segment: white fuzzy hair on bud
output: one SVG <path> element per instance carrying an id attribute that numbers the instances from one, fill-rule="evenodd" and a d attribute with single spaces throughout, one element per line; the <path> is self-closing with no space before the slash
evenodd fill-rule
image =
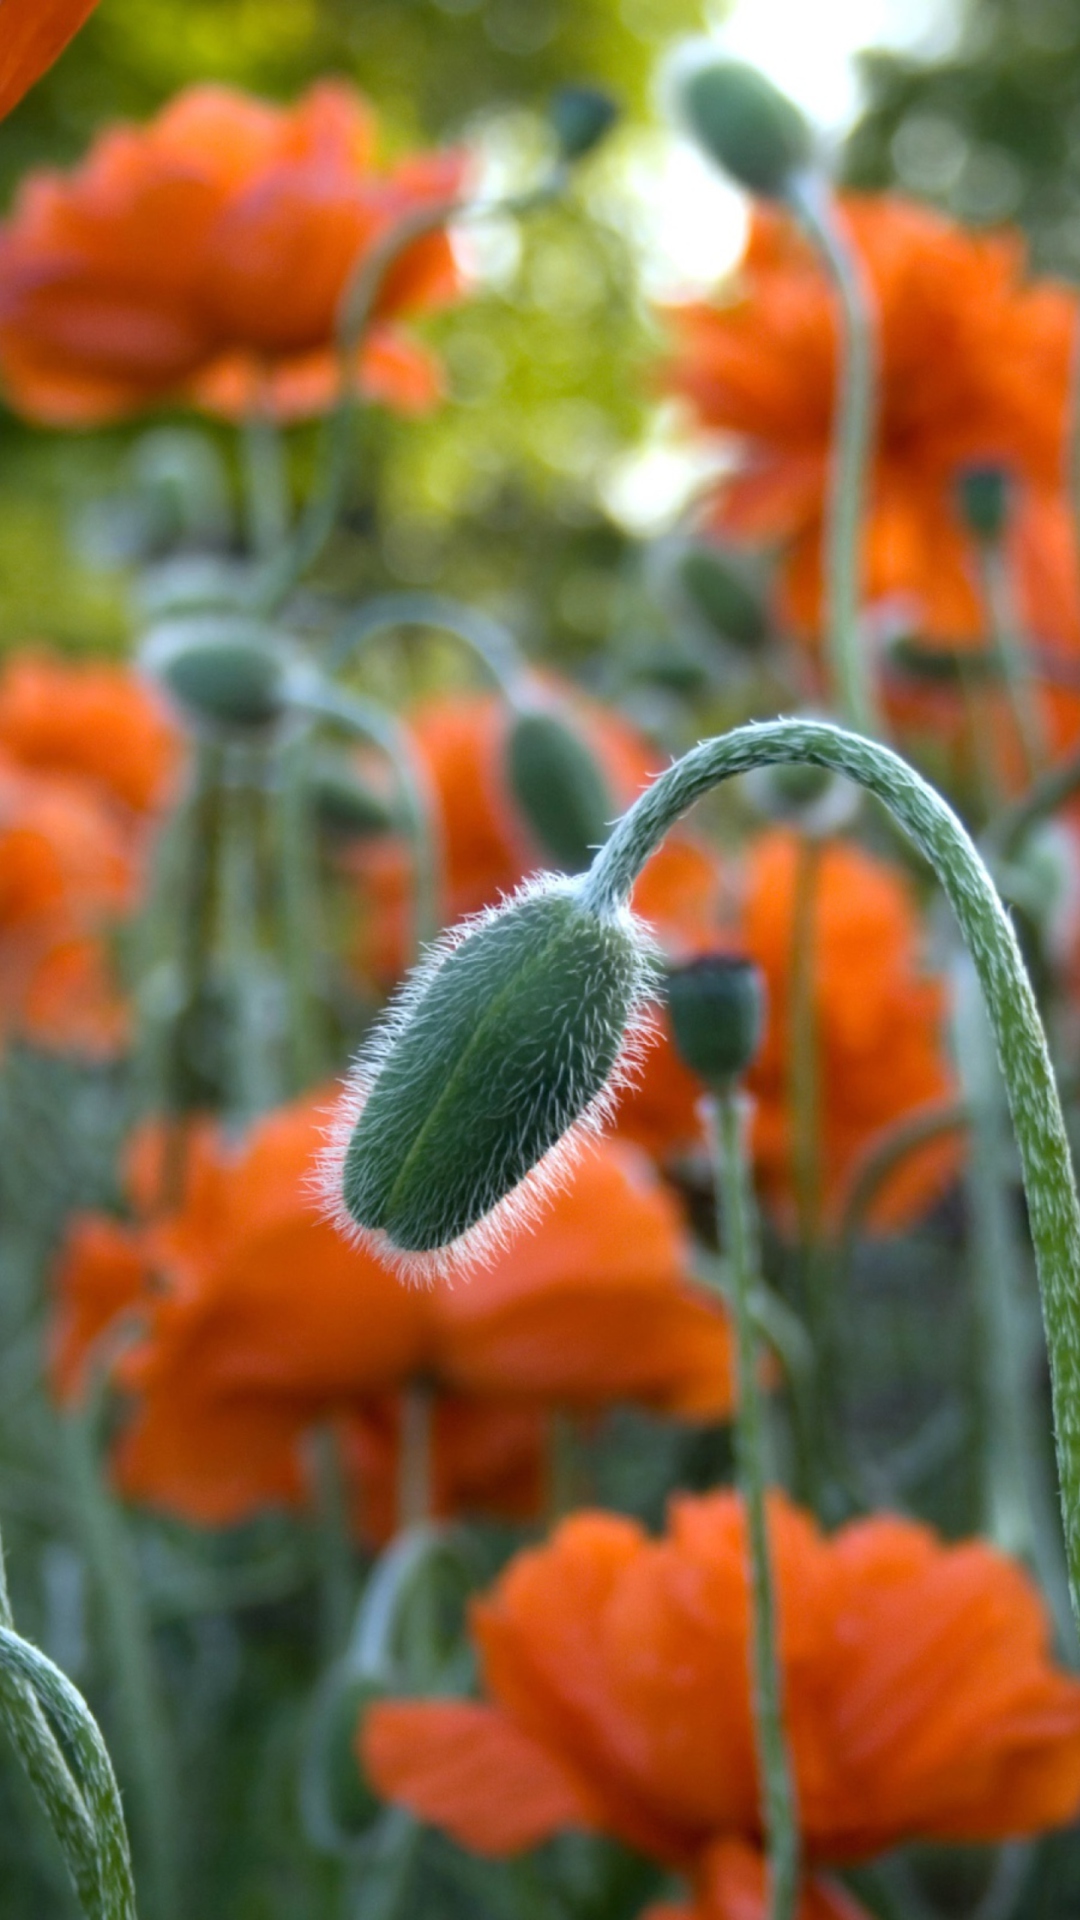
<path id="1" fill-rule="evenodd" d="M 410 974 L 373 1030 L 349 1073 L 316 1174 L 323 1207 L 344 1236 L 374 1254 L 410 1283 L 428 1283 L 488 1264 L 516 1233 L 538 1220 L 586 1145 L 610 1122 L 622 1090 L 636 1083 L 640 1061 L 655 1035 L 659 958 L 648 928 L 623 906 L 601 917 L 583 905 L 577 880 L 541 874 L 503 901 L 448 930 Z M 357 1142 L 366 1115 L 369 1137 Z"/>

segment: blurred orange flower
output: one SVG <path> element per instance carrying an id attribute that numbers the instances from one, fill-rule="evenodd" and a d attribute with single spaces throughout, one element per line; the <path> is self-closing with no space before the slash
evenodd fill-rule
<path id="1" fill-rule="evenodd" d="M 44 1045 L 94 1054 L 113 1051 L 124 1039 L 128 1019 L 110 963 L 107 930 L 135 906 L 156 815 L 172 792 L 178 771 L 179 743 L 150 689 L 122 667 L 65 662 L 29 649 L 12 655 L 0 671 L 0 1034 L 17 1031 Z"/>
<path id="2" fill-rule="evenodd" d="M 450 1402 L 442 1422 L 445 1477 L 455 1486 L 483 1487 L 483 1436 L 495 1440 L 487 1473 L 496 1491 L 537 1485 L 539 1426 L 518 1417 L 563 1408 L 590 1413 L 624 1400 L 688 1417 L 723 1418 L 731 1406 L 731 1357 L 726 1319 L 688 1284 L 688 1249 L 675 1204 L 644 1158 L 627 1146 L 607 1142 L 584 1159 L 536 1230 L 456 1289 L 408 1290 L 371 1254 L 349 1246 L 319 1212 L 310 1178 L 326 1125 L 321 1108 L 307 1101 L 266 1117 L 236 1149 L 208 1125 L 191 1133 L 184 1202 L 176 1211 L 129 1228 L 91 1216 L 76 1222 L 60 1264 L 53 1336 L 54 1380 L 62 1397 L 78 1392 L 91 1343 L 121 1313 L 139 1310 L 144 1332 L 119 1365 L 134 1404 L 114 1457 L 118 1482 L 126 1492 L 209 1524 L 236 1519 L 269 1501 L 303 1501 L 302 1436 L 315 1424 L 344 1417 L 357 1423 L 349 1443 L 358 1466 L 387 1467 L 397 1445 L 395 1395 L 412 1382 L 425 1382 Z M 144 1148 L 135 1185 L 146 1200 L 153 1185 Z"/>
<path id="3" fill-rule="evenodd" d="M 762 1819 L 751 1705 L 745 1528 L 737 1495 L 674 1499 L 665 1537 L 653 1540 L 631 1520 L 591 1511 L 573 1516 L 541 1548 L 519 1554 L 471 1614 L 486 1696 L 483 1701 L 400 1702 L 373 1708 L 361 1734 L 365 1770 L 379 1791 L 480 1854 L 512 1855 L 569 1826 L 609 1833 L 656 1860 L 702 1876 L 703 1915 L 716 1913 L 709 1896 L 718 1840 L 761 1840 Z M 812 1518 L 775 1494 L 768 1515 L 778 1590 L 786 1714 L 808 1865 L 853 1863 L 913 1839 L 986 1842 L 1063 1826 L 1080 1812 L 1080 1681 L 1050 1664 L 1046 1612 L 1026 1573 L 983 1542 L 947 1546 L 921 1524 L 883 1514 L 823 1537 Z M 821 1894 L 803 1912 L 817 1920 L 846 1912 Z M 721 1870 L 728 1920 L 744 1914 Z"/>
<path id="4" fill-rule="evenodd" d="M 1080 657 L 1080 597 L 1075 540 L 1065 488 L 1071 359 L 1077 335 L 1077 299 L 1061 285 L 1026 280 L 1023 243 L 1018 235 L 968 233 L 929 209 L 889 196 L 850 197 L 842 200 L 842 213 L 872 294 L 879 342 L 878 431 L 863 545 L 863 598 L 892 608 L 906 629 L 960 644 L 975 641 L 986 625 L 972 543 L 957 511 L 957 477 L 966 466 L 994 464 L 1009 472 L 1018 493 L 1011 542 L 1023 615 L 1033 638 L 1076 665 Z M 759 209 L 739 276 L 729 300 L 674 308 L 669 317 L 678 348 L 667 377 L 702 427 L 736 440 L 742 458 L 706 502 L 706 519 L 734 538 L 783 543 L 782 612 L 803 633 L 817 632 L 822 618 L 822 523 L 834 399 L 836 328 L 833 294 L 810 247 L 783 214 Z M 1078 702 L 1072 698 L 1067 716 L 1075 732 Z"/>
<path id="5" fill-rule="evenodd" d="M 946 1005 L 944 983 L 920 969 L 920 931 L 909 891 L 897 871 L 858 848 L 833 840 L 817 850 L 801 849 L 796 834 L 777 829 L 760 837 L 748 850 L 741 936 L 744 949 L 761 967 L 766 983 L 767 1023 L 762 1049 L 747 1081 L 757 1103 L 753 1139 L 755 1163 L 765 1196 L 782 1217 L 793 1217 L 795 1140 L 791 1096 L 792 1031 L 791 1024 L 797 890 L 800 859 L 810 859 L 810 944 L 820 1126 L 819 1154 L 824 1214 L 834 1218 L 845 1197 L 854 1168 L 869 1146 L 894 1124 L 953 1096 L 954 1083 L 942 1040 Z M 907 1155 L 880 1189 L 870 1220 L 879 1230 L 895 1229 L 918 1216 L 947 1186 L 957 1167 L 958 1144 L 947 1137 Z"/>
<path id="6" fill-rule="evenodd" d="M 0 46 L 0 117 L 6 116 L 34 83 L 53 63 L 93 9 L 97 0 L 5 0 L 4 30 Z"/>
<path id="7" fill-rule="evenodd" d="M 419 706 L 410 717 L 410 729 L 432 797 L 442 869 L 444 915 L 449 924 L 496 902 L 549 860 L 516 807 L 506 772 L 506 745 L 511 719 L 504 701 L 485 693 L 444 697 Z M 649 862 L 635 891 L 634 904 L 672 958 L 683 959 L 718 942 L 723 900 L 721 868 L 711 849 L 688 833 L 675 833 Z M 689 1146 L 701 1136 L 697 1109 L 701 1088 L 680 1064 L 666 1029 L 644 1059 L 637 1084 L 621 1098 L 616 1128 L 660 1158 Z M 367 906 L 357 956 L 360 967 L 385 986 L 401 976 L 408 956 L 410 880 L 409 861 L 400 845 L 382 841 L 347 857 Z M 622 811 L 668 760 L 616 712 L 586 699 L 567 683 L 549 681 L 561 694 L 608 782 L 615 812 Z"/>
<path id="8" fill-rule="evenodd" d="M 767 1865 L 762 1854 L 739 1840 L 725 1840 L 708 1849 L 696 1877 L 694 1906 L 664 1904 L 648 1907 L 641 1920 L 769 1920 Z M 870 1920 L 865 1911 L 840 1885 L 816 1875 L 808 1875 L 794 1920 Z"/>
<path id="9" fill-rule="evenodd" d="M 108 129 L 73 174 L 32 174 L 0 236 L 0 366 L 12 404 L 33 418 L 57 425 L 93 425 L 166 402 L 188 401 L 232 418 L 257 405 L 287 419 L 315 414 L 331 405 L 340 381 L 334 347 L 339 304 L 356 266 L 404 215 L 451 200 L 460 188 L 464 164 L 457 154 L 417 156 L 387 171 L 375 165 L 373 117 L 358 96 L 342 83 L 317 84 L 291 109 L 272 107 L 225 88 L 198 85 L 177 96 L 148 126 Z M 406 410 L 425 407 L 439 394 L 438 371 L 427 353 L 397 330 L 398 318 L 452 295 L 458 280 L 446 232 L 419 237 L 387 275 L 359 366 L 361 385 L 370 397 Z"/>

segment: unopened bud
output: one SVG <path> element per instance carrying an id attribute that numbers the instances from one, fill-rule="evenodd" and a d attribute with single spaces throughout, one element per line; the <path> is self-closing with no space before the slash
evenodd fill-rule
<path id="1" fill-rule="evenodd" d="M 552 97 L 549 108 L 549 120 L 556 137 L 562 157 L 568 162 L 575 162 L 585 156 L 603 141 L 619 117 L 619 109 L 611 95 L 601 88 L 584 84 L 567 84 L 558 89 Z"/>
<path id="2" fill-rule="evenodd" d="M 667 978 L 668 1007 L 677 1050 L 684 1064 L 709 1086 L 725 1085 L 742 1077 L 754 1061 L 762 1040 L 765 1012 L 764 980 L 758 966 L 744 957 L 728 953 L 707 954 L 669 971 Z"/>
<path id="3" fill-rule="evenodd" d="M 328 834 L 342 840 L 372 838 L 391 832 L 396 824 L 394 812 L 384 796 L 366 782 L 345 756 L 326 751 L 315 755 L 308 774 L 308 787 L 313 813 L 318 826 Z"/>
<path id="4" fill-rule="evenodd" d="M 601 917 L 583 904 L 575 882 L 547 876 L 523 889 L 502 907 L 476 917 L 451 933 L 407 982 L 381 1029 L 354 1069 L 339 1131 L 324 1161 L 325 1195 L 342 1229 L 364 1240 L 403 1272 L 429 1275 L 475 1258 L 558 1177 L 568 1147 L 583 1129 L 595 1129 L 606 1115 L 635 1043 L 648 1028 L 643 1008 L 654 987 L 656 965 L 648 933 L 625 911 Z"/>
<path id="5" fill-rule="evenodd" d="M 721 640 L 745 653 L 753 653 L 763 646 L 769 635 L 769 620 L 764 598 L 751 578 L 749 568 L 721 549 L 695 546 L 686 550 L 677 566 L 678 583 L 691 608 Z"/>
<path id="6" fill-rule="evenodd" d="M 994 544 L 1001 539 L 1006 529 L 1010 511 L 1010 480 L 1007 472 L 1000 467 L 991 465 L 974 465 L 962 470 L 958 480 L 958 496 L 962 516 L 970 532 L 980 541 Z"/>
<path id="7" fill-rule="evenodd" d="M 163 621 L 152 629 L 142 649 L 142 663 L 194 722 L 213 727 L 245 731 L 266 729 L 282 718 L 287 706 L 287 686 L 292 655 L 277 633 L 254 619 L 226 614 L 210 614 Z"/>
<path id="8" fill-rule="evenodd" d="M 589 866 L 593 852 L 606 840 L 615 806 L 596 758 L 576 730 L 556 712 L 539 709 L 518 714 L 513 720 L 507 743 L 507 773 L 512 794 L 531 832 L 550 861 L 566 872 L 577 874 Z"/>
<path id="9" fill-rule="evenodd" d="M 717 61 L 698 67 L 683 80 L 680 90 L 682 111 L 692 133 L 704 150 L 742 186 L 765 197 L 782 199 L 794 178 L 812 165 L 813 144 L 809 125 L 794 104 L 757 69 L 737 61 Z"/>

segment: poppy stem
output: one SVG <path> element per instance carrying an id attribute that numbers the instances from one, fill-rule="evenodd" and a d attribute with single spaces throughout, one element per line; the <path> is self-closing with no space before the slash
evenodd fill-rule
<path id="1" fill-rule="evenodd" d="M 980 577 L 991 642 L 1012 713 L 1028 780 L 1034 779 L 1048 758 L 1048 742 L 1030 671 L 1024 639 L 1020 631 L 1005 552 L 1000 544 L 978 543 Z"/>
<path id="2" fill-rule="evenodd" d="M 473 652 L 510 706 L 519 703 L 526 674 L 525 662 L 509 629 L 483 611 L 438 594 L 416 593 L 390 593 L 375 597 L 343 621 L 330 642 L 326 659 L 328 668 L 335 671 L 385 631 L 407 627 L 428 627 L 452 634 Z"/>
<path id="3" fill-rule="evenodd" d="M 429 801 L 424 771 L 405 729 L 387 711 L 375 703 L 341 689 L 318 675 L 311 675 L 296 703 L 303 710 L 332 722 L 378 748 L 391 763 L 396 776 L 412 846 L 414 873 L 414 918 L 415 942 L 418 952 L 437 937 L 441 924 L 438 860 L 432 824 L 434 811 Z"/>
<path id="4" fill-rule="evenodd" d="M 307 742 L 301 737 L 287 742 L 280 753 L 280 781 L 277 810 L 277 838 L 282 938 L 293 1090 L 298 1093 L 318 1081 L 327 1069 L 326 1047 L 315 975 L 315 962 L 323 947 L 319 935 L 319 902 L 316 881 L 317 862 L 309 796 L 306 784 Z"/>
<path id="5" fill-rule="evenodd" d="M 620 819 L 582 884 L 581 904 L 603 917 L 625 910 L 637 875 L 673 825 L 700 796 L 730 777 L 763 766 L 803 761 L 846 776 L 876 796 L 932 867 L 953 908 L 979 980 L 1000 1061 L 1018 1146 L 1039 1278 L 1051 1373 L 1061 1501 L 1074 1614 L 1080 1615 L 1080 1208 L 1060 1099 L 1036 1002 L 1010 921 L 988 871 L 970 835 L 946 801 L 892 749 L 824 722 L 794 718 L 748 725 L 698 745 L 667 769 Z"/>
<path id="6" fill-rule="evenodd" d="M 826 633 L 835 692 L 845 723 L 866 735 L 881 735 L 882 725 L 868 664 L 867 639 L 861 629 L 861 539 L 869 484 L 875 422 L 876 351 L 871 303 L 862 268 L 845 232 L 828 182 L 818 172 L 803 172 L 793 176 L 786 197 L 826 267 L 838 297 L 840 319 L 835 408 L 825 530 Z"/>
<path id="7" fill-rule="evenodd" d="M 728 1256 L 736 1349 L 737 1395 L 735 1449 L 737 1476 L 743 1503 L 750 1565 L 754 1715 L 770 1869 L 769 1920 L 792 1920 L 799 1889 L 800 1847 L 794 1778 L 786 1736 L 776 1597 L 768 1537 L 765 1411 L 759 1376 L 760 1356 L 753 1300 L 758 1272 L 754 1211 L 748 1166 L 749 1098 L 730 1084 L 716 1088 L 705 1105 L 718 1197 L 718 1231 Z"/>

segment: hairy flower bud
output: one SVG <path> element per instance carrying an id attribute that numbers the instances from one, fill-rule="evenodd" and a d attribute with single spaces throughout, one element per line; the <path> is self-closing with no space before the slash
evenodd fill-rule
<path id="1" fill-rule="evenodd" d="M 507 770 L 511 791 L 528 826 L 551 861 L 570 874 L 580 872 L 589 866 L 593 852 L 606 838 L 615 806 L 595 757 L 575 729 L 554 711 L 538 709 L 516 715 L 507 742 Z"/>
<path id="2" fill-rule="evenodd" d="M 813 163 L 813 145 L 809 125 L 794 104 L 759 71 L 741 62 L 721 60 L 699 66 L 683 79 L 680 89 L 681 108 L 691 132 L 706 152 L 742 186 L 765 197 L 782 198 L 793 180 Z"/>
<path id="3" fill-rule="evenodd" d="M 165 620 L 153 627 L 142 648 L 141 662 L 196 724 L 243 731 L 264 729 L 279 720 L 285 713 L 291 653 L 278 634 L 260 622 L 243 616 L 217 613 Z"/>
<path id="4" fill-rule="evenodd" d="M 528 885 L 503 906 L 464 923 L 441 942 L 403 988 L 376 1037 L 358 1060 L 323 1170 L 325 1196 L 342 1229 L 365 1240 L 403 1273 L 432 1274 L 476 1257 L 556 1179 L 577 1136 L 602 1122 L 648 1022 L 644 1011 L 657 975 L 649 936 L 624 909 L 603 917 L 583 905 L 575 882 L 547 876 Z"/>
<path id="5" fill-rule="evenodd" d="M 705 954 L 667 973 L 668 1006 L 677 1050 L 685 1066 L 712 1088 L 741 1078 L 756 1058 L 764 1030 L 765 1004 L 764 981 L 759 968 L 751 961 L 734 953 Z"/>
<path id="6" fill-rule="evenodd" d="M 552 97 L 549 108 L 549 119 L 563 158 L 571 163 L 583 158 L 603 141 L 618 118 L 619 110 L 615 100 L 604 89 L 584 84 L 567 84 L 558 89 Z"/>

